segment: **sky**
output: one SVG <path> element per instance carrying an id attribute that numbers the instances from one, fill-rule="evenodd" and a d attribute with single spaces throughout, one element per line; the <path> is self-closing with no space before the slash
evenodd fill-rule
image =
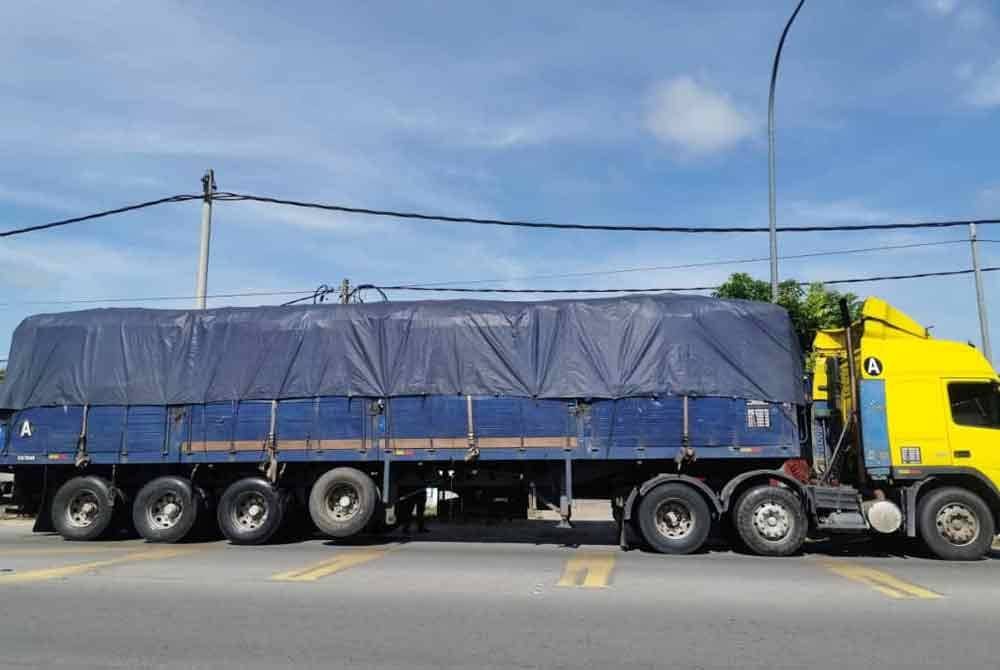
<path id="1" fill-rule="evenodd" d="M 74 1 L 46 13 L 17 2 L 0 5 L 0 153 L 0 229 L 11 229 L 178 193 L 199 192 L 203 170 L 214 168 L 220 190 L 427 213 L 612 225 L 767 226 L 768 216 L 766 117 L 771 58 L 794 0 L 567 2 L 248 3 Z M 1000 218 L 1000 7 L 989 0 L 807 0 L 786 42 L 776 93 L 778 225 L 860 224 L 941 219 Z M 506 288 L 675 287 L 718 284 L 736 270 L 767 279 L 767 262 L 667 269 L 663 266 L 768 256 L 768 236 L 546 231 L 393 220 L 224 201 L 214 209 L 209 292 L 308 291 L 322 283 L 442 283 Z M 187 308 L 193 306 L 201 203 L 187 202 L 0 240 L 0 351 L 8 351 L 11 331 L 29 314 L 102 306 L 70 300 L 183 296 L 179 301 L 129 301 L 128 306 Z M 890 251 L 782 260 L 781 277 L 809 280 L 970 268 L 967 230 L 784 234 L 778 240 L 781 255 L 926 242 L 947 244 Z M 962 276 L 857 285 L 854 292 L 885 298 L 946 338 L 980 342 L 973 279 Z M 987 273 L 984 290 L 993 313 L 992 339 L 1000 349 L 1000 273 Z M 211 299 L 210 306 L 278 303 L 292 296 Z M 982 243 L 982 264 L 1000 266 L 1000 242 Z M 999 225 L 981 227 L 980 237 L 1000 241 Z"/>

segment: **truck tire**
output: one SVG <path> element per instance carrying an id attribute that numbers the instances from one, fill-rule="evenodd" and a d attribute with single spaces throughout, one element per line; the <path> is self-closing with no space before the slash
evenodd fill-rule
<path id="1" fill-rule="evenodd" d="M 697 551 L 704 543 L 710 531 L 712 520 L 710 508 L 702 495 L 688 485 L 676 483 L 668 483 L 659 486 L 648 492 L 639 504 L 638 519 L 641 532 L 648 545 L 657 552 L 668 554 L 687 554 Z"/>
<path id="2" fill-rule="evenodd" d="M 133 504 L 133 521 L 136 529 L 143 538 L 150 542 L 165 543 L 179 542 L 189 534 L 197 521 L 201 505 L 201 497 L 195 493 L 190 480 L 177 476 L 164 476 L 151 481 L 140 489 Z"/>
<path id="3" fill-rule="evenodd" d="M 979 560 L 989 552 L 994 538 L 994 518 L 992 512 L 983 500 L 973 492 L 957 487 L 946 487 L 931 491 L 921 499 L 918 508 L 918 523 L 921 538 L 929 550 L 940 559 L 959 561 Z"/>
<path id="4" fill-rule="evenodd" d="M 286 495 L 267 480 L 261 477 L 248 477 L 236 481 L 227 487 L 219 501 L 217 509 L 217 519 L 219 528 L 224 536 L 231 542 L 238 545 L 250 545 L 266 543 L 281 527 L 288 502 Z"/>
<path id="5" fill-rule="evenodd" d="M 309 498 L 309 512 L 312 519 L 321 532 L 335 538 L 346 538 L 362 532 L 370 520 L 377 506 L 377 491 L 374 483 L 368 475 L 356 469 L 348 467 L 340 467 L 329 471 L 322 475 L 312 487 Z"/>
<path id="6" fill-rule="evenodd" d="M 733 523 L 741 541 L 750 552 L 764 556 L 788 556 L 798 552 L 805 540 L 808 530 L 808 523 L 801 500 L 794 492 L 784 487 L 764 485 L 749 489 L 738 500 L 733 512 Z"/>
<path id="7" fill-rule="evenodd" d="M 66 540 L 75 541 L 86 541 L 95 540 L 105 535 L 111 526 L 114 515 L 114 494 L 110 482 L 103 478 L 95 476 L 78 476 L 67 481 L 58 490 L 53 499 L 51 510 L 52 523 L 57 532 Z"/>

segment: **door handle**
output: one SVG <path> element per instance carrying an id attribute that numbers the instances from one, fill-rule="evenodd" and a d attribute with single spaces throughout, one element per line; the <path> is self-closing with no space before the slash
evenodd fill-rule
<path id="1" fill-rule="evenodd" d="M 967 450 L 957 450 L 953 452 L 955 458 L 971 458 L 971 451 Z"/>

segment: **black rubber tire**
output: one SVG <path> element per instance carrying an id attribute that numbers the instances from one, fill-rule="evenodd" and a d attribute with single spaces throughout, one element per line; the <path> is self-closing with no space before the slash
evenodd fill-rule
<path id="1" fill-rule="evenodd" d="M 51 504 L 51 517 L 54 528 L 64 539 L 72 541 L 87 541 L 96 540 L 108 533 L 114 519 L 114 494 L 111 483 L 106 479 L 95 476 L 78 476 L 67 481 L 57 491 Z M 93 504 L 97 504 L 98 510 L 88 525 L 82 526 L 73 525 L 69 508 L 70 503 L 80 494 L 90 494 Z"/>
<path id="2" fill-rule="evenodd" d="M 318 529 L 323 533 L 335 538 L 347 538 L 362 532 L 368 524 L 377 507 L 378 498 L 376 486 L 370 476 L 356 469 L 348 467 L 340 467 L 331 470 L 322 475 L 312 487 L 309 497 L 309 514 Z M 356 511 L 348 518 L 336 518 L 328 503 L 333 488 L 341 486 L 352 488 L 357 507 Z"/>
<path id="3" fill-rule="evenodd" d="M 789 556 L 798 552 L 805 540 L 808 532 L 808 522 L 800 497 L 785 487 L 764 485 L 751 488 L 741 495 L 732 511 L 732 521 L 745 549 L 754 554 L 765 556 Z M 789 530 L 777 540 L 768 538 L 757 531 L 753 519 L 754 512 L 762 503 L 770 503 L 783 508 L 789 520 Z"/>
<path id="4" fill-rule="evenodd" d="M 980 560 L 989 552 L 994 538 L 995 526 L 993 513 L 982 499 L 976 494 L 963 488 L 953 487 L 945 487 L 928 492 L 919 502 L 917 519 L 921 539 L 931 553 L 944 560 L 961 561 Z M 976 516 L 978 524 L 978 534 L 970 543 L 963 545 L 953 544 L 940 533 L 937 526 L 937 516 L 942 509 L 952 503 L 960 504 Z"/>
<path id="5" fill-rule="evenodd" d="M 133 522 L 140 535 L 149 542 L 164 543 L 176 543 L 186 538 L 195 526 L 202 504 L 201 496 L 195 492 L 189 479 L 177 476 L 164 476 L 150 481 L 140 489 L 133 504 Z M 167 528 L 158 526 L 152 518 L 153 506 L 159 498 L 172 493 L 181 503 L 180 516 L 173 525 Z"/>
<path id="6" fill-rule="evenodd" d="M 251 545 L 262 544 L 270 540 L 281 527 L 288 503 L 286 494 L 263 477 L 248 477 L 236 481 L 226 488 L 218 503 L 217 512 L 218 526 L 224 536 L 231 542 L 238 545 Z M 264 504 L 265 512 L 259 526 L 251 529 L 238 522 L 238 508 L 241 498 L 249 494 L 257 494 Z"/>
<path id="7" fill-rule="evenodd" d="M 659 486 L 648 492 L 642 499 L 638 507 L 638 518 L 640 531 L 647 544 L 655 551 L 666 554 L 690 554 L 700 549 L 708 536 L 712 523 L 712 515 L 708 504 L 703 496 L 689 485 L 677 483 L 667 483 Z M 661 506 L 668 502 L 679 504 L 685 508 L 690 516 L 692 523 L 690 530 L 682 537 L 672 538 L 660 532 L 657 528 L 657 512 Z"/>

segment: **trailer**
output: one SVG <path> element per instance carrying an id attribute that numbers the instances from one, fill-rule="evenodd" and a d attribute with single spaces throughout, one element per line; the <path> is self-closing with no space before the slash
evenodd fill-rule
<path id="1" fill-rule="evenodd" d="M 861 324 L 816 336 L 817 371 L 808 387 L 798 340 L 786 312 L 774 305 L 691 296 L 659 295 L 595 300 L 530 302 L 446 301 L 217 309 L 204 311 L 111 309 L 30 317 L 15 331 L 6 382 L 0 388 L 0 467 L 15 473 L 14 499 L 24 512 L 37 513 L 36 530 L 54 529 L 68 540 L 93 540 L 130 525 L 149 541 L 177 542 L 204 526 L 215 526 L 237 545 L 267 542 L 284 526 L 305 520 L 333 539 L 383 531 L 404 515 L 429 486 L 454 493 L 462 508 L 502 506 L 505 515 L 523 516 L 530 504 L 559 510 L 563 525 L 570 525 L 573 496 L 609 500 L 624 548 L 639 544 L 664 553 L 692 553 L 702 548 L 713 526 L 730 526 L 746 549 L 765 555 L 795 554 L 809 534 L 877 532 L 920 537 L 945 558 L 973 558 L 987 552 L 1000 505 L 996 476 L 970 453 L 970 468 L 947 469 L 937 460 L 942 445 L 916 445 L 898 424 L 914 418 L 885 400 L 913 389 L 884 384 L 925 346 L 948 348 L 955 373 L 986 384 L 996 409 L 996 372 L 970 347 L 933 340 L 881 301 L 868 300 Z M 943 430 L 946 419 L 948 388 L 936 401 Z M 924 358 L 922 374 L 942 375 Z M 872 356 L 887 366 L 875 374 Z"/>

